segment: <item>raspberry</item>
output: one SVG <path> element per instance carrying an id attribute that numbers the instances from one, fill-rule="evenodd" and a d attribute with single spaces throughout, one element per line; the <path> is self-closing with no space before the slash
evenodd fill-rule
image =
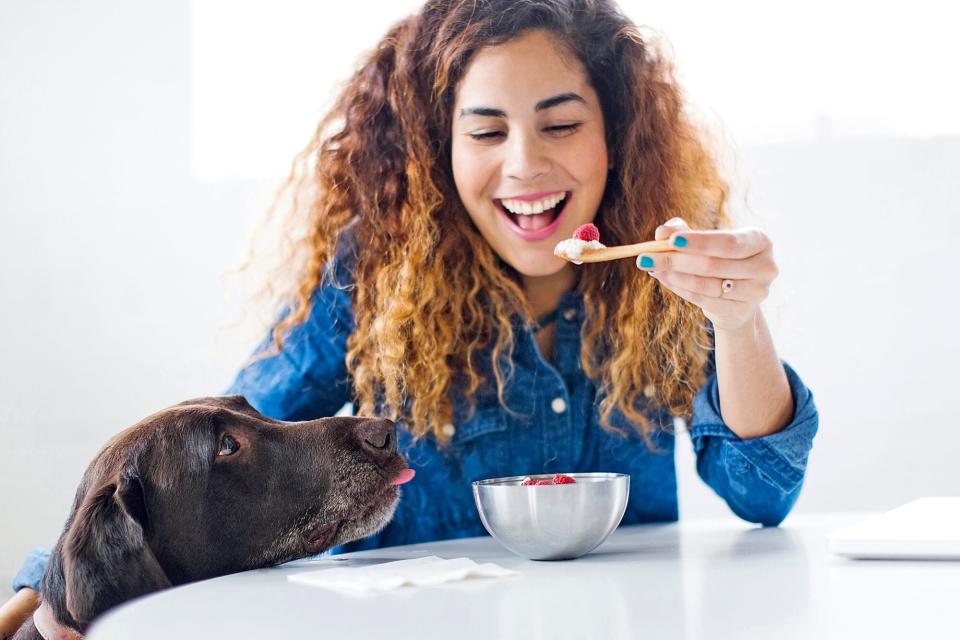
<path id="1" fill-rule="evenodd" d="M 536 483 L 538 485 L 552 485 L 554 484 L 552 480 L 541 480 Z"/>
<path id="2" fill-rule="evenodd" d="M 571 484 L 576 483 L 576 480 L 570 476 L 560 473 L 556 473 L 553 479 L 553 484 L 559 485 L 564 484 Z"/>
<path id="3" fill-rule="evenodd" d="M 576 229 L 573 235 L 574 238 L 587 242 L 594 241 L 599 241 L 600 236 L 598 228 L 590 222 L 586 224 L 582 225 Z"/>
<path id="4" fill-rule="evenodd" d="M 522 481 L 520 486 L 530 486 L 538 484 L 532 478 L 528 477 L 527 477 Z"/>

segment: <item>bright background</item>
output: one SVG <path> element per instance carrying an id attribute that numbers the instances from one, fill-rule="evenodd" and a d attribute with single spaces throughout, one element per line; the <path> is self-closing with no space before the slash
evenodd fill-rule
<path id="1" fill-rule="evenodd" d="M 285 0 L 257 3 L 206 1 L 39 0 L 0 3 L 0 394 L 0 602 L 8 596 L 10 580 L 30 547 L 55 543 L 83 469 L 109 437 L 152 411 L 189 397 L 221 392 L 251 347 L 254 331 L 242 331 L 241 296 L 228 296 L 221 275 L 241 261 L 249 233 L 340 82 L 388 25 L 417 5 L 409 0 L 339 3 Z M 761 225 L 774 238 L 782 274 L 766 307 L 781 354 L 795 365 L 815 393 L 822 424 L 796 512 L 889 509 L 916 496 L 960 493 L 960 436 L 954 396 L 958 362 L 956 242 L 960 239 L 960 88 L 955 76 L 960 47 L 942 1 L 852 2 L 809 0 L 790 9 L 779 3 L 736 1 L 695 3 L 672 0 L 624 0 L 626 13 L 669 37 L 693 113 L 712 125 L 729 152 L 735 212 L 742 223 Z M 678 447 L 682 518 L 729 513 L 695 475 L 690 447 Z"/>

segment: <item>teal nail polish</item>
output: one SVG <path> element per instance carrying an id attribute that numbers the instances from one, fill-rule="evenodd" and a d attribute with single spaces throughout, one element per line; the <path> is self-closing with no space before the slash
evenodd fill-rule
<path id="1" fill-rule="evenodd" d="M 673 241 L 673 246 L 681 248 L 686 247 L 689 241 L 683 236 L 676 236 Z"/>
<path id="2" fill-rule="evenodd" d="M 642 256 L 640 260 L 640 268 L 647 269 L 651 269 L 654 265 L 654 260 L 648 256 Z"/>

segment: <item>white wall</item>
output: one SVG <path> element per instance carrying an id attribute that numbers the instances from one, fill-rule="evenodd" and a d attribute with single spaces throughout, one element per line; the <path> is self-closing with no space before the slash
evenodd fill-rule
<path id="1" fill-rule="evenodd" d="M 221 391 L 249 345 L 223 346 L 221 326 L 234 318 L 224 308 L 219 273 L 236 261 L 252 211 L 249 202 L 258 192 L 250 182 L 199 183 L 190 173 L 191 106 L 188 2 L 70 2 L 3 3 L 0 7 L 0 306 L 0 563 L 0 600 L 29 546 L 55 543 L 83 469 L 109 436 L 153 411 L 187 398 Z"/>
<path id="2" fill-rule="evenodd" d="M 262 161 L 223 167 L 210 151 L 212 123 L 205 124 L 201 61 L 195 26 L 205 4 L 178 1 L 73 3 L 40 0 L 0 5 L 0 346 L 0 600 L 28 548 L 55 542 L 83 468 L 109 436 L 159 407 L 222 390 L 250 346 L 223 328 L 240 314 L 224 297 L 219 274 L 237 263 L 246 235 L 300 139 L 278 145 L 265 176 Z M 782 274 L 767 308 L 782 355 L 795 365 L 813 389 L 821 411 L 821 426 L 798 511 L 888 508 L 918 495 L 960 493 L 958 422 L 951 397 L 960 348 L 952 330 L 958 309 L 954 245 L 960 237 L 960 123 L 923 106 L 951 96 L 933 95 L 918 100 L 913 119 L 925 125 L 940 117 L 932 131 L 914 127 L 897 111 L 897 126 L 876 128 L 888 115 L 866 117 L 859 127 L 854 106 L 830 120 L 819 107 L 811 126 L 768 119 L 760 128 L 790 135 L 751 136 L 747 102 L 700 104 L 727 125 L 726 134 L 736 144 L 737 209 L 743 222 L 762 225 L 775 238 Z M 726 513 L 726 509 L 693 474 L 692 454 L 683 446 L 678 454 L 683 517 Z M 288 115 L 279 99 L 275 115 L 250 116 L 243 129 L 261 134 Z M 917 57 L 914 67 L 939 70 L 946 85 L 950 58 Z M 659 16 L 676 27 L 678 54 L 694 41 L 673 13 Z M 714 55 L 688 59 L 686 78 L 716 77 L 702 70 Z M 350 58 L 320 57 L 331 83 Z M 740 66 L 729 87 L 739 96 L 751 89 Z M 235 75 L 240 84 L 270 76 L 270 66 Z M 796 92 L 812 92 L 814 78 L 799 75 Z M 857 57 L 867 79 L 879 76 L 867 57 Z M 731 14 L 728 25 L 715 15 L 711 22 L 719 32 L 742 18 Z M 385 25 L 396 11 L 368 12 Z M 372 43 L 357 39 L 355 53 Z M 700 83 L 690 95 L 709 93 Z"/>

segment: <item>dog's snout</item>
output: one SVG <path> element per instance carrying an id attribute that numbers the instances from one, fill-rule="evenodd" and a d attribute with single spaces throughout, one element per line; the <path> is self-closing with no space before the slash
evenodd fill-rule
<path id="1" fill-rule="evenodd" d="M 397 452 L 396 426 L 392 421 L 385 419 L 371 419 L 358 424 L 355 428 L 362 447 L 379 464 Z"/>

